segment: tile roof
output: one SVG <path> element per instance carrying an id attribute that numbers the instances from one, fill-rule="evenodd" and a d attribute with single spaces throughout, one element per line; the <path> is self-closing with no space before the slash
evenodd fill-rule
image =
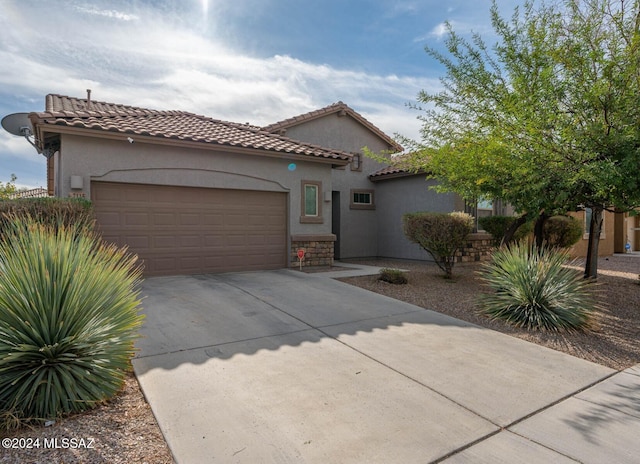
<path id="1" fill-rule="evenodd" d="M 223 121 L 183 111 L 161 111 L 57 95 L 47 95 L 45 112 L 31 114 L 35 129 L 50 132 L 46 127 L 59 126 L 87 129 L 115 133 L 131 136 L 144 136 L 225 146 L 261 150 L 283 154 L 293 154 L 335 160 L 340 164 L 346 164 L 352 156 L 348 153 L 301 142 L 265 131 L 255 126 Z"/>
<path id="2" fill-rule="evenodd" d="M 402 168 L 395 166 L 387 166 L 369 175 L 370 178 L 377 177 L 385 176 L 393 174 L 408 174 L 412 172 L 407 169 Z"/>
<path id="3" fill-rule="evenodd" d="M 335 103 L 320 109 L 280 121 L 264 127 L 262 129 L 269 132 L 275 133 L 300 124 L 328 115 L 342 112 L 350 116 L 379 137 L 393 149 L 399 152 L 403 151 L 403 147 L 365 118 L 357 112 L 341 101 Z"/>
<path id="4" fill-rule="evenodd" d="M 427 172 L 423 169 L 415 168 L 411 168 L 410 162 L 406 155 L 395 156 L 392 164 L 376 171 L 368 176 L 370 180 L 374 182 L 391 178 L 410 176 L 420 174 L 424 174 Z"/>
<path id="5" fill-rule="evenodd" d="M 9 195 L 9 199 L 30 198 L 34 198 L 49 197 L 48 191 L 41 187 L 27 190 L 20 190 L 16 192 Z"/>

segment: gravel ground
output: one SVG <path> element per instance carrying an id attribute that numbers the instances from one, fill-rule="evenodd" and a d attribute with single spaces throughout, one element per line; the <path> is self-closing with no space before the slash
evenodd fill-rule
<path id="1" fill-rule="evenodd" d="M 123 390 L 109 403 L 90 411 L 60 420 L 50 427 L 24 428 L 15 433 L 3 438 L 0 448 L 0 464 L 92 464 L 96 463 L 115 464 L 135 463 L 166 464 L 175 463 L 148 404 L 141 393 L 138 382 L 132 374 L 128 374 Z M 7 449 L 5 441 L 10 438 L 13 448 Z"/>
<path id="2" fill-rule="evenodd" d="M 605 309 L 596 314 L 597 328 L 593 332 L 572 334 L 534 333 L 512 328 L 500 322 L 493 322 L 475 313 L 476 294 L 486 291 L 479 282 L 476 274 L 478 264 L 458 265 L 454 268 L 454 279 L 446 280 L 434 264 L 424 262 L 388 260 L 358 261 L 363 264 L 404 269 L 408 270 L 409 283 L 405 285 L 393 285 L 378 281 L 375 276 L 348 278 L 343 281 L 395 298 L 561 351 L 619 370 L 627 368 L 640 362 L 640 286 L 637 281 L 640 270 L 640 257 L 617 256 L 601 260 L 596 296 Z M 134 376 L 129 373 L 122 392 L 109 403 L 88 412 L 60 420 L 50 427 L 24 428 L 8 436 L 15 448 L 0 447 L 0 464 L 49 463 L 57 464 L 128 463 L 168 464 L 174 462 L 149 406 L 145 400 Z M 65 447 L 65 440 L 75 439 L 77 447 Z M 576 269 L 581 269 L 581 263 L 575 262 Z M 24 448 L 29 444 L 33 445 L 31 449 Z M 35 447 L 37 438 L 40 448 Z M 49 447 L 45 449 L 45 438 Z"/>
<path id="3" fill-rule="evenodd" d="M 408 285 L 394 285 L 377 280 L 377 276 L 354 277 L 340 280 L 360 287 L 428 309 L 440 312 L 454 317 L 588 360 L 614 369 L 621 370 L 640 363 L 640 287 L 638 278 L 640 271 L 640 255 L 617 255 L 607 258 L 599 258 L 599 278 L 594 287 L 594 296 L 604 308 L 595 314 L 595 328 L 588 333 L 567 333 L 533 332 L 514 328 L 500 321 L 491 321 L 486 317 L 476 313 L 477 294 L 489 291 L 480 283 L 477 274 L 480 264 L 457 264 L 453 270 L 454 278 L 450 280 L 444 279 L 438 267 L 434 263 L 399 260 L 387 260 L 351 261 L 363 264 L 408 270 Z M 577 260 L 569 265 L 579 270 L 583 270 L 583 262 Z"/>

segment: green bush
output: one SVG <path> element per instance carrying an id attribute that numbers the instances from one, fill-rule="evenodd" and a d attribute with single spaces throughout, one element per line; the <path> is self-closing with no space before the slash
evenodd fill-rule
<path id="1" fill-rule="evenodd" d="M 57 227 L 61 225 L 66 226 L 72 226 L 78 233 L 93 231 L 94 219 L 91 201 L 79 198 L 49 198 L 31 198 L 11 200 L 0 200 L 0 237 L 5 236 L 5 229 L 10 228 L 15 219 L 21 219 L 25 220 L 32 219 L 42 224 Z"/>
<path id="2" fill-rule="evenodd" d="M 562 248 L 568 248 L 576 244 L 583 237 L 583 227 L 582 222 L 570 216 L 554 216 L 546 220 L 543 229 L 543 238 L 547 245 L 551 247 Z"/>
<path id="3" fill-rule="evenodd" d="M 499 246 L 502 242 L 504 236 L 509 228 L 518 218 L 511 216 L 488 216 L 477 219 L 481 228 L 481 229 L 492 235 L 495 246 Z M 519 242 L 532 232 L 533 227 L 531 222 L 527 222 L 519 227 L 514 235 L 513 240 Z"/>
<path id="4" fill-rule="evenodd" d="M 587 288 L 588 281 L 584 280 L 581 273 L 564 265 L 568 257 L 567 252 L 547 247 L 540 249 L 521 243 L 508 248 L 501 248 L 494 253 L 491 262 L 484 264 L 481 277 L 494 292 L 480 297 L 480 312 L 494 319 L 502 319 L 515 326 L 528 329 L 556 331 L 572 331 L 589 329 L 591 320 L 591 313 L 595 308 L 595 303 Z"/>
<path id="5" fill-rule="evenodd" d="M 378 281 L 379 280 L 393 284 L 407 284 L 408 280 L 404 272 L 397 269 L 384 268 L 380 270 Z"/>
<path id="6" fill-rule="evenodd" d="M 403 215 L 403 229 L 406 236 L 412 241 L 418 244 L 431 255 L 438 266 L 444 271 L 447 278 L 451 278 L 454 264 L 456 251 L 462 248 L 473 229 L 473 217 L 465 213 L 455 212 L 447 214 L 442 213 L 418 212 L 416 213 L 408 213 Z"/>
<path id="7" fill-rule="evenodd" d="M 139 294 L 137 288 L 141 278 L 141 270 L 135 263 L 137 258 L 113 245 L 108 245 L 91 234 L 79 233 L 76 227 L 43 225 L 33 221 L 18 220 L 5 230 L 6 240 L 0 241 L 0 416 L 6 419 L 0 427 L 9 427 L 11 418 L 26 421 L 50 419 L 67 413 L 85 410 L 110 398 L 121 388 L 133 351 L 133 344 L 143 316 L 139 314 Z"/>

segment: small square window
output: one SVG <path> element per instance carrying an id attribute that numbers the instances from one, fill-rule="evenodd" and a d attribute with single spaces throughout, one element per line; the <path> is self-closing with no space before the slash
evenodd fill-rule
<path id="1" fill-rule="evenodd" d="M 369 190 L 351 189 L 350 209 L 375 209 L 374 196 L 374 190 Z"/>
<path id="2" fill-rule="evenodd" d="M 371 195 L 371 193 L 359 192 L 354 192 L 353 195 L 353 204 L 357 204 L 370 205 L 372 204 Z"/>

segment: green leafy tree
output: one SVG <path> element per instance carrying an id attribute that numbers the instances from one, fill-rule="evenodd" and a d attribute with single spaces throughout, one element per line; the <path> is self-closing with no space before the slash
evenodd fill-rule
<path id="1" fill-rule="evenodd" d="M 15 182 L 17 178 L 15 174 L 11 174 L 10 180 L 5 183 L 0 182 L 0 199 L 7 199 L 11 198 L 11 195 L 16 193 L 18 190 L 16 186 L 15 187 Z"/>
<path id="2" fill-rule="evenodd" d="M 502 198 L 522 214 L 521 222 L 540 216 L 542 220 L 535 231 L 541 238 L 545 218 L 586 207 L 592 210 L 585 277 L 597 277 L 597 253 L 604 209 L 630 209 L 640 205 L 640 178 L 637 174 L 640 159 L 640 0 L 568 0 L 561 2 L 536 6 L 531 2 L 516 10 L 509 21 L 501 17 L 494 1 L 491 10 L 492 25 L 499 39 L 491 48 L 476 33 L 469 42 L 461 37 L 449 26 L 446 54 L 429 47 L 426 52 L 445 66 L 446 74 L 441 80 L 445 90 L 435 93 L 420 92 L 416 108 L 423 109 L 422 141 L 415 148 L 409 164 L 415 169 L 424 169 L 442 182 L 439 189 L 457 192 L 467 199 Z"/>

